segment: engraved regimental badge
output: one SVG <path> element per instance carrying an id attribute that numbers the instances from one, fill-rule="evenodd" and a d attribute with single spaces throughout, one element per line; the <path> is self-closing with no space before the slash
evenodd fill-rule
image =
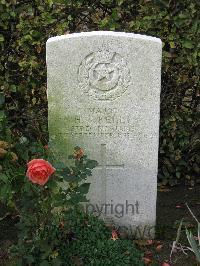
<path id="1" fill-rule="evenodd" d="M 79 67 L 78 72 L 78 77 L 79 85 L 82 91 L 95 99 L 100 100 L 114 100 L 120 97 L 127 89 L 129 85 L 130 81 L 130 72 L 126 62 L 124 58 L 119 54 L 115 52 L 107 51 L 98 51 L 89 54 L 84 58 Z"/>

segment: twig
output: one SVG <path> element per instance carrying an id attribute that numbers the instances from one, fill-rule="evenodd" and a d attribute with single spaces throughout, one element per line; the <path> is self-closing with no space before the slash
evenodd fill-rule
<path id="1" fill-rule="evenodd" d="M 197 236 L 198 239 L 198 243 L 200 247 L 200 224 L 198 220 L 189 207 L 187 203 L 186 204 L 186 205 L 191 214 L 197 223 L 198 227 L 198 238 Z"/>
<path id="2" fill-rule="evenodd" d="M 176 248 L 176 241 L 173 241 L 171 250 L 170 255 L 170 262 L 172 262 L 172 255 L 174 251 Z"/>
<path id="3" fill-rule="evenodd" d="M 196 218 L 192 211 L 189 207 L 187 203 L 185 204 L 193 217 L 198 224 L 199 222 L 197 218 Z"/>
<path id="4" fill-rule="evenodd" d="M 10 212 L 7 212 L 4 216 L 0 218 L 0 222 L 1 221 L 8 217 L 9 215 L 10 217 Z"/>

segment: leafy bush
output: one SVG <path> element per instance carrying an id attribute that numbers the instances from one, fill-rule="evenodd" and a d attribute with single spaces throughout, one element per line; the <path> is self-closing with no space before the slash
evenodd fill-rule
<path id="1" fill-rule="evenodd" d="M 111 233 L 109 228 L 101 221 L 94 217 L 86 215 L 84 212 L 77 208 L 78 209 L 71 209 L 61 213 L 51 220 L 51 223 L 32 231 L 31 239 L 23 237 L 24 241 L 20 240 L 18 246 L 13 246 L 11 250 L 14 254 L 18 256 L 18 264 L 21 265 L 78 265 L 125 265 L 144 265 L 142 261 L 141 252 L 136 249 L 131 240 L 122 240 L 118 239 L 114 242 L 111 238 Z"/>
<path id="2" fill-rule="evenodd" d="M 70 156 L 75 162 L 74 166 L 57 168 L 56 171 L 48 161 L 41 159 L 33 159 L 28 164 L 27 176 L 22 189 L 19 211 L 20 217 L 20 221 L 18 225 L 19 233 L 18 244 L 10 248 L 17 265 L 102 265 L 143 265 L 140 251 L 136 250 L 130 240 L 122 240 L 114 238 L 111 239 L 111 233 L 104 223 L 95 217 L 90 216 L 83 211 L 78 203 L 86 201 L 86 197 L 89 187 L 89 183 L 82 182 L 91 174 L 91 170 L 97 165 L 96 161 L 88 159 L 84 154 L 82 149 L 76 146 L 74 155 Z"/>
<path id="3" fill-rule="evenodd" d="M 135 1 L 129 0 L 100 0 L 96 1 L 86 0 L 73 1 L 69 0 L 36 0 L 32 1 L 2 0 L 0 4 L 1 20 L 0 42 L 1 50 L 0 79 L 1 89 L 6 99 L 5 110 L 0 110 L 0 124 L 5 123 L 4 118 L 8 117 L 8 126 L 11 130 L 11 136 L 15 141 L 24 136 L 33 141 L 39 140 L 46 144 L 48 138 L 47 129 L 46 71 L 45 64 L 45 42 L 49 37 L 74 32 L 93 30 L 107 30 L 126 31 L 161 37 L 163 44 L 162 83 L 161 102 L 160 146 L 159 155 L 159 181 L 163 184 L 169 184 L 173 185 L 185 180 L 193 184 L 199 175 L 200 171 L 199 165 L 200 159 L 198 152 L 199 148 L 199 122 L 198 113 L 200 109 L 199 102 L 199 65 L 200 55 L 199 48 L 200 29 L 199 25 L 200 5 L 198 0 L 173 1 L 165 0 L 139 0 Z"/>

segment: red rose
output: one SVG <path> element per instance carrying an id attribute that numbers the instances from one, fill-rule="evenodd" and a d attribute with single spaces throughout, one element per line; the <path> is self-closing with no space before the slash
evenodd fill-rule
<path id="1" fill-rule="evenodd" d="M 33 159 L 27 164 L 28 168 L 26 175 L 29 179 L 31 182 L 36 183 L 40 185 L 44 185 L 48 180 L 51 175 L 55 172 L 55 170 L 49 162 L 42 159 Z"/>

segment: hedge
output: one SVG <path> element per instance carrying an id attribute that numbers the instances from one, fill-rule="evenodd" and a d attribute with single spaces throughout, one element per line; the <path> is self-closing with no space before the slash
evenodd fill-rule
<path id="1" fill-rule="evenodd" d="M 187 181 L 193 185 L 198 179 L 200 171 L 200 157 L 199 153 L 200 143 L 199 137 L 200 127 L 198 112 L 200 112 L 199 93 L 200 30 L 200 2 L 196 0 L 177 1 L 173 0 L 135 0 L 101 0 L 96 1 L 82 0 L 64 0 L 60 1 L 46 0 L 25 0 L 21 1 L 13 0 L 0 0 L 0 7 L 1 20 L 0 25 L 0 34 L 1 58 L 0 69 L 1 73 L 0 82 L 1 86 L 0 103 L 1 138 L 17 140 L 24 136 L 34 141 L 38 140 L 44 143 L 48 141 L 47 126 L 46 72 L 45 59 L 45 42 L 49 37 L 74 32 L 97 30 L 109 30 L 131 32 L 155 36 L 161 38 L 163 43 L 161 109 L 159 159 L 159 183 L 174 185 L 178 183 Z"/>

